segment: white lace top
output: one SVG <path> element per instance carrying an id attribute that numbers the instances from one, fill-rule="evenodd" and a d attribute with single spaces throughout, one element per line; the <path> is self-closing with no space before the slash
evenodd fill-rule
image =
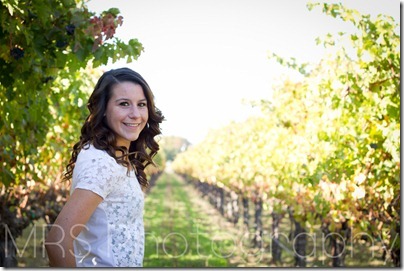
<path id="1" fill-rule="evenodd" d="M 88 149 L 82 149 L 78 156 L 73 173 L 71 194 L 77 188 L 89 190 L 99 195 L 104 199 L 91 216 L 85 227 L 74 242 L 74 249 L 77 267 L 139 267 L 143 265 L 144 245 L 144 231 L 143 218 L 144 196 L 134 172 L 130 171 L 130 176 L 127 175 L 127 168 L 116 163 L 115 159 L 108 155 L 105 151 L 99 150 L 90 144 Z"/>

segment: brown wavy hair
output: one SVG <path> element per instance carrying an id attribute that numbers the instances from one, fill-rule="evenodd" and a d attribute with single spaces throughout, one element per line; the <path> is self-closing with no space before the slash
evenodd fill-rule
<path id="1" fill-rule="evenodd" d="M 135 171 L 139 182 L 143 189 L 148 187 L 148 181 L 144 169 L 149 165 L 154 163 L 152 159 L 157 153 L 159 149 L 159 145 L 155 140 L 155 136 L 161 134 L 160 124 L 164 119 L 162 113 L 155 105 L 154 100 L 154 96 L 149 86 L 140 74 L 128 68 L 119 68 L 105 72 L 99 79 L 89 99 L 87 106 L 90 112 L 86 119 L 81 129 L 80 140 L 74 145 L 70 160 L 67 166 L 64 175 L 64 180 L 70 180 L 73 174 L 73 170 L 79 153 L 87 144 L 92 144 L 96 149 L 104 150 L 120 164 L 126 166 L 129 170 L 130 163 L 135 167 Z M 129 150 L 125 147 L 121 146 L 116 146 L 116 137 L 114 133 L 108 126 L 106 121 L 105 114 L 108 102 L 112 95 L 112 90 L 115 85 L 124 82 L 132 82 L 141 86 L 147 101 L 148 115 L 149 117 L 146 125 L 139 135 L 138 139 L 130 143 Z M 116 157 L 116 151 L 122 152 L 122 156 Z M 127 160 L 123 159 L 127 156 Z"/>

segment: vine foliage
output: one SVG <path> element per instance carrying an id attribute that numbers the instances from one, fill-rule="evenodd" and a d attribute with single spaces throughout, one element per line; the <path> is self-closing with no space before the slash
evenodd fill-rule
<path id="1" fill-rule="evenodd" d="M 113 7 L 99 15 L 89 11 L 84 1 L 74 0 L 0 0 L 0 112 L 1 116 L 0 125 L 0 177 L 1 181 L 0 190 L 0 266 L 15 266 L 17 261 L 12 241 L 6 243 L 12 247 L 5 248 L 6 239 L 17 238 L 25 227 L 40 217 L 44 217 L 48 223 L 52 223 L 67 196 L 66 189 L 69 184 L 60 182 L 62 172 L 69 158 L 72 144 L 78 140 L 79 131 L 86 114 L 86 102 L 95 82 L 100 75 L 99 66 L 125 58 L 128 63 L 137 59 L 143 50 L 142 44 L 135 38 L 123 43 L 114 33 L 124 22 L 119 10 Z"/>
<path id="2" fill-rule="evenodd" d="M 287 78 L 273 87 L 270 98 L 252 103 L 261 108 L 261 114 L 240 123 L 232 123 L 211 133 L 199 144 L 178 155 L 172 166 L 178 173 L 188 175 L 192 179 L 220 187 L 224 186 L 243 196 L 261 197 L 271 215 L 292 214 L 294 221 L 311 233 L 318 224 L 327 235 L 340 236 L 345 239 L 335 241 L 331 250 L 336 252 L 333 259 L 333 266 L 343 266 L 345 248 L 337 247 L 342 240 L 344 244 L 351 240 L 357 241 L 365 235 L 375 240 L 381 240 L 386 252 L 385 256 L 396 266 L 400 265 L 400 60 L 398 26 L 390 16 L 379 15 L 375 18 L 344 7 L 340 4 L 309 4 L 309 10 L 321 6 L 324 13 L 354 25 L 357 30 L 353 33 L 337 33 L 318 40 L 318 44 L 326 47 L 328 52 L 319 63 L 299 64 L 294 58 L 287 60 L 273 53 L 269 58 L 302 74 L 302 79 L 294 80 Z"/>

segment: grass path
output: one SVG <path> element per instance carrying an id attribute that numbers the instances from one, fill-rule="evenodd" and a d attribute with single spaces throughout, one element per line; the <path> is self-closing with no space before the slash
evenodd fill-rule
<path id="1" fill-rule="evenodd" d="M 203 201 L 194 189 L 190 186 L 185 184 L 183 180 L 176 175 L 164 173 L 159 179 L 146 198 L 145 207 L 145 217 L 144 215 L 146 238 L 146 245 L 144 263 L 144 267 L 221 267 L 232 266 L 228 259 L 233 256 L 237 243 L 224 225 L 227 223 L 209 204 Z"/>

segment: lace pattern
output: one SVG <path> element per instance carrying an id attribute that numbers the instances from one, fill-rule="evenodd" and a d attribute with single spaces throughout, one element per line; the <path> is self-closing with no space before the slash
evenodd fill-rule
<path id="1" fill-rule="evenodd" d="M 72 191 L 78 188 L 90 190 L 99 195 L 104 199 L 88 222 L 88 226 L 93 232 L 87 232 L 84 230 L 79 236 L 80 240 L 90 234 L 99 234 L 95 241 L 83 239 L 82 242 L 86 242 L 90 244 L 88 254 L 92 257 L 91 261 L 93 266 L 97 266 L 97 261 L 106 262 L 105 257 L 109 258 L 111 265 L 119 267 L 131 267 L 142 266 L 144 251 L 144 230 L 143 219 L 144 197 L 143 193 L 134 172 L 130 172 L 129 177 L 127 174 L 127 169 L 119 164 L 104 151 L 96 149 L 91 145 L 90 148 L 82 150 L 78 157 L 73 174 L 73 184 Z M 81 256 L 87 254 L 80 251 Z M 92 241 L 95 246 L 90 246 Z M 99 247 L 101 243 L 104 247 Z M 81 259 L 83 263 L 87 261 Z"/>

